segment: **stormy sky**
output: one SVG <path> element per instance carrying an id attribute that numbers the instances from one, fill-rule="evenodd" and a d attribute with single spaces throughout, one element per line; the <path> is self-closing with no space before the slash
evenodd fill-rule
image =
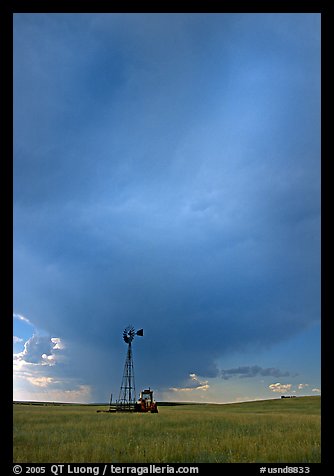
<path id="1" fill-rule="evenodd" d="M 23 400 L 108 401 L 111 392 L 118 397 L 126 350 L 121 331 L 129 324 L 144 329 L 144 336 L 135 338 L 134 351 L 137 389 L 150 385 L 161 399 L 218 402 L 277 397 L 279 393 L 316 394 L 320 392 L 320 14 L 14 14 L 14 398 Z"/>

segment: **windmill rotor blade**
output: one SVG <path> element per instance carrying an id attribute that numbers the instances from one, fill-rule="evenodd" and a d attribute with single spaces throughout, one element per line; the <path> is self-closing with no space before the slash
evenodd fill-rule
<path id="1" fill-rule="evenodd" d="M 123 332 L 123 338 L 126 343 L 131 343 L 135 335 L 135 331 L 133 326 L 128 326 Z"/>
<path id="2" fill-rule="evenodd" d="M 135 336 L 135 335 L 142 336 L 143 336 L 143 329 L 139 329 L 138 331 L 135 331 L 134 327 L 130 325 L 124 329 L 123 333 L 123 337 L 124 341 L 128 344 L 131 343 Z"/>

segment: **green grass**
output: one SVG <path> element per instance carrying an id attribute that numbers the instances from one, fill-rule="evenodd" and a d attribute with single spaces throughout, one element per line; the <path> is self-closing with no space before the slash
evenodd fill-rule
<path id="1" fill-rule="evenodd" d="M 221 405 L 207 404 L 171 406 L 159 406 L 159 414 L 141 414 L 97 413 L 96 410 L 104 407 L 71 405 L 58 406 L 14 405 L 14 461 L 40 463 L 54 462 L 63 463 L 74 462 L 79 463 L 104 462 L 117 463 L 248 462 L 264 462 L 301 463 L 320 462 L 320 397 L 301 397 L 293 399 L 282 399 Z"/>

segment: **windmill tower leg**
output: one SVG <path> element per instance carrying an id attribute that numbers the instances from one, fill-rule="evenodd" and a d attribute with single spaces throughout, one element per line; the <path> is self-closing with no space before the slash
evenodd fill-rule
<path id="1" fill-rule="evenodd" d="M 123 376 L 119 396 L 117 403 L 117 409 L 121 411 L 133 410 L 136 402 L 136 396 L 134 374 L 134 370 L 132 350 L 131 342 L 129 342 L 128 347 L 126 359 L 124 367 Z"/>

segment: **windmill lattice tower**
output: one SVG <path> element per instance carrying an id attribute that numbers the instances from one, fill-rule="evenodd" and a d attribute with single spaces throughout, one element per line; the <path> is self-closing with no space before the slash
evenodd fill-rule
<path id="1" fill-rule="evenodd" d="M 127 353 L 124 368 L 121 386 L 120 389 L 119 397 L 116 403 L 118 411 L 122 410 L 126 411 L 133 410 L 136 403 L 136 392 L 135 388 L 134 367 L 133 363 L 132 342 L 136 334 L 137 336 L 143 336 L 143 329 L 141 329 L 136 332 L 133 326 L 128 326 L 123 332 L 123 339 L 128 345 Z"/>

